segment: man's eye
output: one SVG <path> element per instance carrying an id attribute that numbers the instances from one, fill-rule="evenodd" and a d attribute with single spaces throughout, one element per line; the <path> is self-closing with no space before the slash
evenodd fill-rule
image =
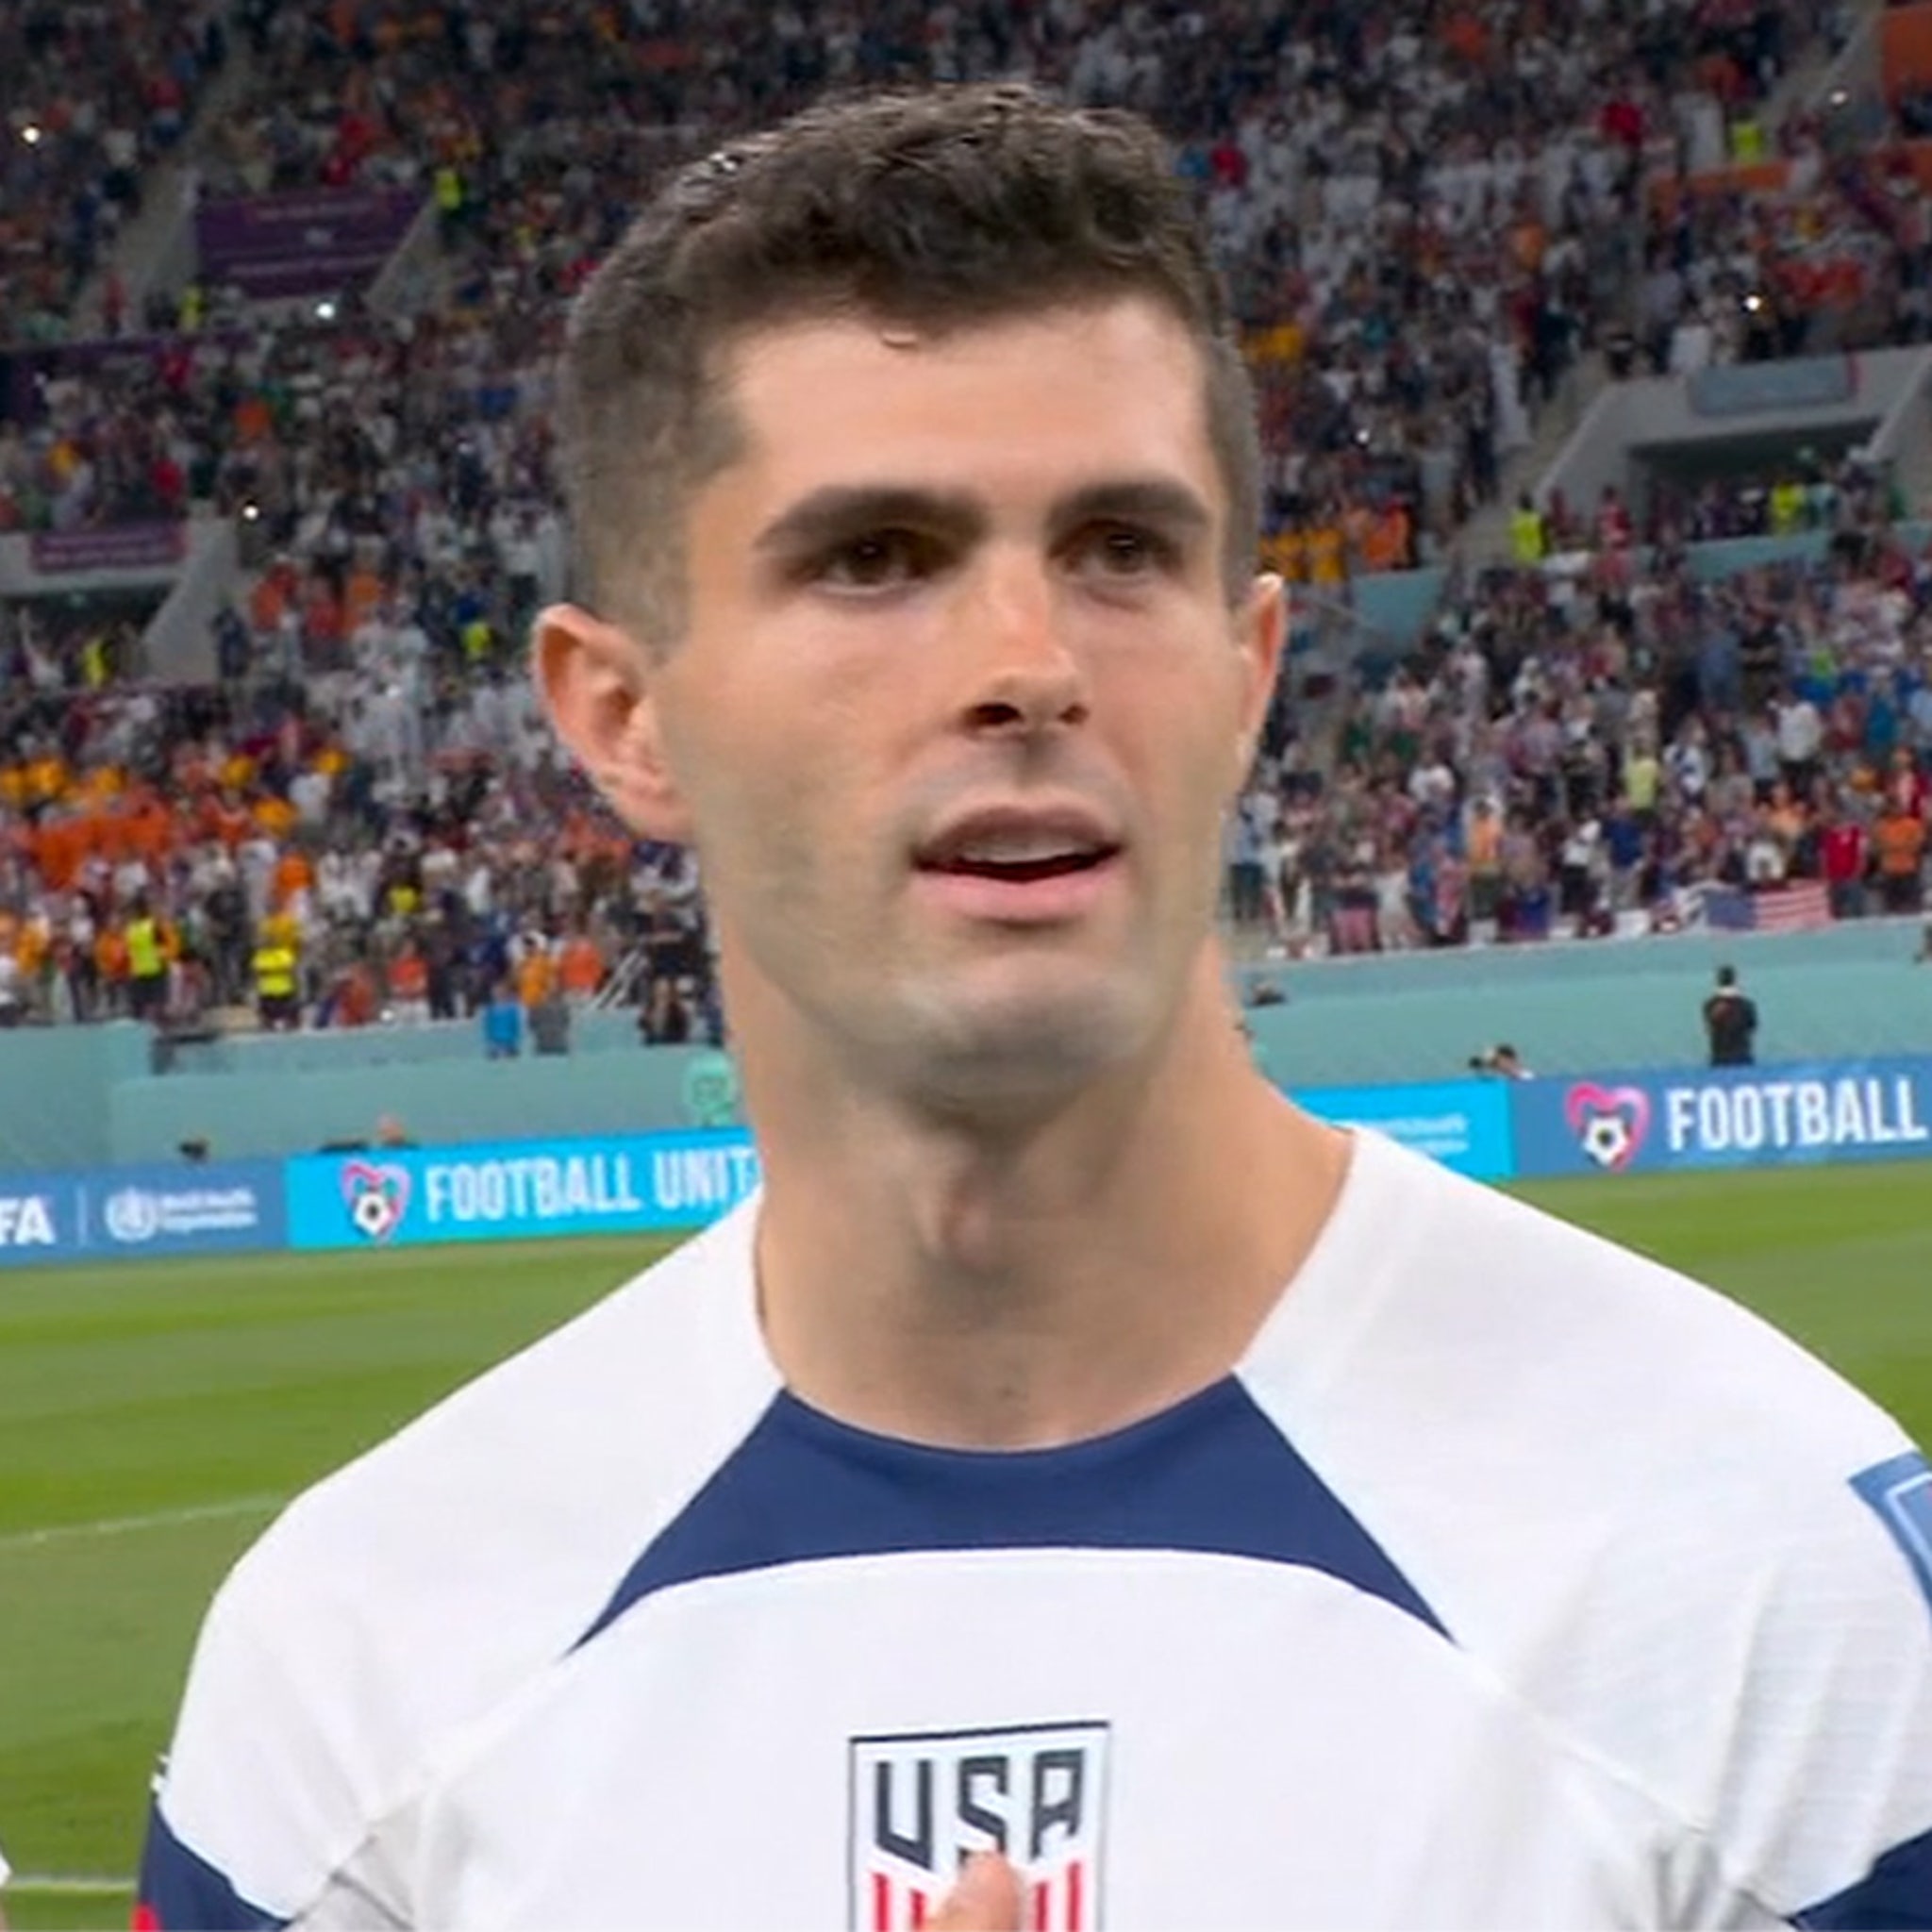
<path id="1" fill-rule="evenodd" d="M 894 587 L 931 575 L 940 562 L 940 545 L 911 530 L 888 530 L 870 533 L 842 543 L 821 561 L 815 573 L 817 579 L 837 588 L 870 590 Z"/>
<path id="2" fill-rule="evenodd" d="M 1177 559 L 1176 545 L 1158 533 L 1129 525 L 1108 525 L 1092 531 L 1076 548 L 1077 560 L 1110 578 L 1136 578 L 1172 568 Z"/>

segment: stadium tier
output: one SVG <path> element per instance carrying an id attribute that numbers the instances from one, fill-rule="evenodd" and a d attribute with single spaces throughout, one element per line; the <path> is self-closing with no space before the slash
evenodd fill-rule
<path id="1" fill-rule="evenodd" d="M 0 1025 L 152 1016 L 178 1031 L 544 1013 L 625 1003 L 647 1041 L 720 1037 L 700 896 L 687 858 L 627 841 L 555 752 L 520 662 L 530 614 L 569 582 L 552 451 L 550 366 L 567 304 L 658 171 L 824 89 L 924 75 L 1029 73 L 1080 98 L 1153 109 L 1211 221 L 1257 383 L 1267 465 L 1263 559 L 1287 578 L 1296 649 L 1264 750 L 1226 836 L 1225 917 L 1241 949 L 1290 958 L 1716 926 L 1797 924 L 1921 907 L 1932 708 L 1924 644 L 1932 582 L 1912 485 L 1924 449 L 1869 461 L 1844 440 L 1676 458 L 1588 502 L 1499 496 L 1605 375 L 1703 372 L 1925 332 L 1927 234 L 1917 168 L 1926 78 L 1902 21 L 1787 0 L 1687 0 L 1645 9 L 1434 7 L 814 4 L 689 7 L 666 0 L 620 14 L 516 0 L 493 8 L 205 4 L 12 14 L 0 230 L 39 265 L 0 313 Z M 1710 540 L 1768 541 L 1774 560 L 1714 574 Z M 1508 531 L 1516 566 L 1487 567 L 1470 516 Z M 1411 622 L 1381 619 L 1395 584 L 1424 596 Z"/>

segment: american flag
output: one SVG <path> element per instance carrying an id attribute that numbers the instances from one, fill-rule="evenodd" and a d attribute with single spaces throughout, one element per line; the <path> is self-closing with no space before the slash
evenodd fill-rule
<path id="1" fill-rule="evenodd" d="M 1712 929 L 1738 932 L 1787 932 L 1813 930 L 1832 924 L 1833 917 L 1827 887 L 1821 881 L 1799 881 L 1757 892 L 1727 887 L 1707 887 L 1703 895 L 1705 924 Z"/>

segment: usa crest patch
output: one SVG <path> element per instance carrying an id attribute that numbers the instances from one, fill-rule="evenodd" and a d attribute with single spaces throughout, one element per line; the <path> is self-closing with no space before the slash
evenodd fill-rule
<path id="1" fill-rule="evenodd" d="M 1076 1721 L 1032 1726 L 854 1737 L 849 1743 L 850 1932 L 917 1932 L 938 1909 L 969 1856 L 984 1849 L 1002 1853 L 1019 1869 L 1027 1889 L 1026 1924 L 1036 1932 L 1093 1932 L 1100 1926 L 1109 1725 L 1103 1721 Z"/>

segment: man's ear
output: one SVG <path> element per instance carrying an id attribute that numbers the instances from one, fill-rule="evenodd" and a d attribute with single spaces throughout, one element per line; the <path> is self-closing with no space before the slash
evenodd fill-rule
<path id="1" fill-rule="evenodd" d="M 1288 605 L 1281 578 L 1265 573 L 1255 577 L 1245 601 L 1236 613 L 1237 642 L 1242 658 L 1245 675 L 1241 700 L 1240 757 L 1241 768 L 1233 782 L 1237 791 L 1245 782 L 1266 724 L 1280 671 L 1288 626 Z"/>
<path id="2" fill-rule="evenodd" d="M 654 682 L 654 665 L 647 653 L 623 629 L 573 604 L 558 604 L 541 611 L 534 625 L 536 675 L 550 718 L 562 740 L 626 824 L 642 837 L 672 843 L 690 843 L 691 829 L 690 811 L 664 758 Z"/>

